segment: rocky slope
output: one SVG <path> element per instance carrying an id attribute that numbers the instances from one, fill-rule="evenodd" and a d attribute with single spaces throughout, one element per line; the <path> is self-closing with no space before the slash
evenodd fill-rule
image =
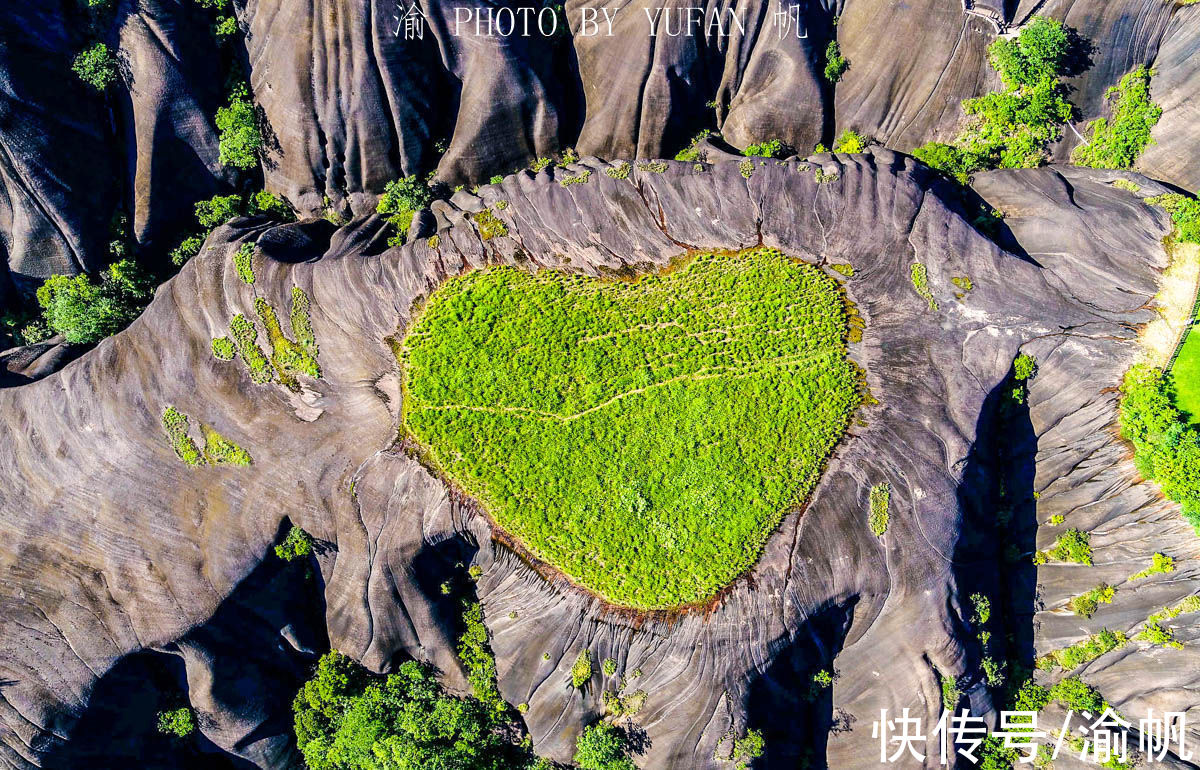
<path id="1" fill-rule="evenodd" d="M 166 689 L 187 692 L 210 749 L 228 751 L 236 765 L 282 768 L 295 758 L 287 730 L 290 696 L 316 654 L 332 645 L 379 671 L 410 655 L 439 666 L 451 688 L 465 685 L 453 648 L 459 607 L 438 586 L 474 563 L 505 698 L 530 705 L 523 719 L 539 753 L 564 761 L 615 680 L 596 674 L 582 693 L 568 688 L 569 669 L 582 649 L 617 663 L 648 696 L 634 722 L 646 735 L 643 768 L 721 768 L 713 752 L 728 731 L 765 727 L 768 767 L 791 767 L 808 752 L 836 768 L 876 767 L 871 725 L 881 708 L 909 707 L 928 722 L 941 712 L 937 670 L 959 676 L 976 714 L 995 708 L 978 675 L 981 651 L 966 626 L 970 592 L 1006 595 L 1020 627 L 1014 658 L 1065 645 L 1095 626 L 1131 623 L 1197 589 L 1195 538 L 1148 484 L 1138 483 L 1126 451 L 1113 436 L 1114 387 L 1137 352 L 1136 328 L 1150 320 L 1169 220 L 1099 173 L 1056 169 L 985 174 L 977 190 L 1006 215 L 1001 248 L 968 223 L 956 192 L 905 157 L 883 151 L 785 162 L 635 165 L 625 180 L 604 173 L 615 165 L 589 158 L 572 168 L 522 173 L 435 206 L 437 239 L 388 250 L 378 216 L 337 228 L 321 220 L 281 226 L 245 218 L 220 229 L 131 327 L 50 376 L 0 392 L 6 448 L 0 455 L 0 615 L 0 758 L 7 767 L 122 766 L 123 757 L 169 768 L 175 761 L 103 698 L 121 691 L 112 681 L 148 665 Z M 742 248 L 761 242 L 817 263 L 850 262 L 856 269 L 845 288 L 868 323 L 862 341 L 850 346 L 875 398 L 835 454 L 808 508 L 785 519 L 756 567 L 705 615 L 629 617 L 565 585 L 548 582 L 492 538 L 488 520 L 398 447 L 399 373 L 388 339 L 403 330 L 414 306 L 447 276 L 482 264 L 509 263 L 598 274 L 659 266 L 692 247 Z M 294 393 L 279 385 L 255 385 L 241 363 L 215 360 L 210 342 L 261 297 L 286 314 L 294 286 L 309 296 L 322 373 Z M 1148 650 L 1138 644 L 1093 663 L 1086 675 L 1121 707 L 1196 708 L 1194 651 Z M 1096 568 L 999 566 L 991 491 L 1000 479 L 1041 492 L 1037 510 L 1019 511 L 1012 527 L 1042 548 L 1054 535 L 1036 525 L 1052 512 L 1094 532 Z M 168 404 L 217 431 L 252 454 L 251 467 L 190 467 L 177 459 L 160 421 Z M 1156 549 L 1177 555 L 1181 570 L 1127 591 L 1091 623 L 1068 622 L 1059 608 L 1069 595 L 1143 568 Z M 999 421 L 996 402 L 1018 351 L 1038 357 L 1024 429 Z M 317 568 L 283 567 L 269 552 L 290 522 L 318 538 Z M 892 487 L 891 525 L 882 539 L 867 530 L 868 488 L 886 480 Z M 246 240 L 260 247 L 253 286 L 240 281 L 230 255 Z M 508 234 L 485 240 L 469 217 L 487 206 L 506 224 Z M 989 448 L 1022 436 L 1031 461 L 1001 465 Z M 806 697 L 813 672 L 830 666 L 839 674 L 832 690 Z M 936 310 L 914 290 L 912 263 L 925 263 Z M 974 289 L 958 299 L 954 276 L 970 276 Z M 1143 196 L 1163 189 L 1139 177 Z M 560 184 L 589 170 L 585 184 Z"/>
<path id="2" fill-rule="evenodd" d="M 652 37 L 647 12 L 663 3 L 618 3 L 612 27 L 583 28 L 581 12 L 595 4 L 571 0 L 558 36 L 476 37 L 472 22 L 458 29 L 456 10 L 480 12 L 487 3 L 420 3 L 427 22 L 423 38 L 409 41 L 397 33 L 408 5 L 357 0 L 237 0 L 240 33 L 234 57 L 243 61 L 269 140 L 262 172 L 268 189 L 285 196 L 302 214 L 366 214 L 389 178 L 432 171 L 451 184 L 479 182 L 569 146 L 601 157 L 669 157 L 702 128 L 717 128 L 736 146 L 778 137 L 805 151 L 849 127 L 902 151 L 955 134 L 962 100 L 996 84 L 985 55 L 999 23 L 1014 29 L 1035 11 L 1066 20 L 1094 48 L 1071 83 L 1083 120 L 1102 114 L 1103 91 L 1140 63 L 1155 67 L 1154 96 L 1166 109 L 1140 170 L 1188 189 L 1200 188 L 1200 161 L 1192 146 L 1200 8 L 1153 0 L 972 3 L 972 14 L 952 0 L 899 3 L 862 0 L 805 7 L 806 38 L 780 34 L 772 3 L 703 3 L 705 21 L 718 16 L 726 36 L 710 25 L 694 36 L 668 36 L 665 16 Z M 71 59 L 84 45 L 85 18 L 73 0 L 57 0 L 5 16 L 0 36 L 0 236 L 13 282 L 24 285 L 53 273 L 91 268 L 105 258 L 108 218 L 121 200 L 134 215 L 134 232 L 149 258 L 160 258 L 181 230 L 192 230 L 191 204 L 229 186 L 228 176 L 218 165 L 213 116 L 224 100 L 224 79 L 207 15 L 191 0 L 119 0 L 99 36 L 118 51 L 122 77 L 105 98 L 86 91 L 69 70 Z M 836 87 L 823 78 L 825 45 L 835 36 L 852 65 Z M 1065 159 L 1077 138 L 1070 130 L 1057 156 Z M 738 27 L 728 13 L 742 13 Z"/>

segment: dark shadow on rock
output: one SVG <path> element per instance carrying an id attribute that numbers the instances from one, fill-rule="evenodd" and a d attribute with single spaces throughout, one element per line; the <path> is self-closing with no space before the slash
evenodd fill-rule
<path id="1" fill-rule="evenodd" d="M 1094 66 L 1094 55 L 1099 50 L 1090 40 L 1080 35 L 1077 30 L 1069 26 L 1064 25 L 1064 30 L 1067 36 L 1068 44 L 1062 67 L 1062 76 L 1066 78 L 1078 77 Z"/>
<path id="2" fill-rule="evenodd" d="M 977 592 L 991 598 L 992 613 L 990 657 L 1008 662 L 1007 681 L 1023 680 L 1034 665 L 1033 624 L 1036 598 L 1036 568 L 1031 561 L 1037 528 L 1034 480 L 1037 442 L 1029 415 L 1027 392 L 1019 401 L 1012 394 L 1018 386 L 1011 371 L 986 397 L 976 428 L 976 441 L 968 457 L 958 495 L 961 514 L 960 535 L 954 554 L 954 570 L 965 612 L 971 612 L 968 597 Z M 983 651 L 969 629 L 962 641 L 971 652 L 972 671 L 976 671 Z M 973 677 L 964 685 L 969 686 L 979 679 Z M 998 704 L 1001 692 L 993 691 Z"/>
<path id="3" fill-rule="evenodd" d="M 144 770 L 252 770 L 254 766 L 224 753 L 198 732 L 185 739 L 172 738 L 156 732 L 157 712 L 186 704 L 181 695 L 185 686 L 184 664 L 177 656 L 146 650 L 126 657 L 101 678 L 92 694 L 89 706 L 72 732 L 71 741 L 46 756 L 43 766 L 49 770 L 128 770 L 135 767 Z"/>
<path id="4" fill-rule="evenodd" d="M 331 240 L 338 228 L 333 223 L 323 219 L 315 219 L 302 222 L 293 223 L 272 227 L 264 232 L 255 243 L 265 257 L 276 261 L 288 263 L 310 262 L 320 259 L 329 248 Z"/>
<path id="5" fill-rule="evenodd" d="M 834 714 L 831 688 L 814 684 L 814 675 L 823 670 L 838 676 L 832 662 L 842 650 L 857 602 L 857 596 L 847 602 L 818 611 L 799 626 L 794 637 L 771 656 L 771 663 L 761 675 L 750 683 L 745 700 L 747 724 L 739 730 L 738 737 L 748 728 L 762 730 L 765 741 L 765 753 L 753 766 L 765 770 L 804 767 L 814 770 L 827 767 L 826 759 L 828 738 L 831 731 L 845 728 L 843 716 Z M 728 751 L 728 741 L 719 748 Z"/>
<path id="6" fill-rule="evenodd" d="M 127 656 L 100 679 L 85 711 L 66 744 L 51 752 L 45 767 L 126 770 L 133 767 L 191 770 L 248 770 L 256 766 L 224 751 L 198 731 L 186 739 L 173 739 L 156 732 L 157 711 L 192 704 L 201 728 L 215 735 L 223 732 L 233 744 L 232 748 L 272 767 L 294 767 L 299 760 L 292 734 L 291 701 L 319 655 L 330 648 L 325 626 L 324 589 L 312 558 L 286 562 L 271 553 L 226 597 L 210 620 L 159 651 L 146 650 Z M 291 527 L 285 521 L 279 539 Z"/>
<path id="7" fill-rule="evenodd" d="M 449 638 L 457 640 L 465 629 L 463 622 L 464 602 L 478 602 L 475 585 L 468 572 L 468 567 L 479 548 L 467 538 L 459 535 L 434 543 L 424 542 L 412 562 L 412 576 L 416 586 L 428 603 L 434 623 L 447 634 Z M 397 660 L 393 662 L 393 668 L 403 661 Z"/>

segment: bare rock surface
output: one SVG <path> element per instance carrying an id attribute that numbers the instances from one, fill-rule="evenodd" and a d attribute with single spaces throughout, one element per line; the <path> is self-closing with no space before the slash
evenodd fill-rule
<path id="1" fill-rule="evenodd" d="M 791 767 L 810 750 L 836 768 L 874 767 L 879 752 L 870 728 L 880 709 L 907 706 L 928 722 L 942 710 L 937 671 L 959 675 L 977 714 L 994 708 L 978 674 L 980 651 L 966 625 L 968 593 L 1000 588 L 999 555 L 983 522 L 988 481 L 1010 472 L 987 454 L 996 440 L 995 401 L 1015 354 L 1025 349 L 1040 360 L 1028 401 L 1032 483 L 1041 493 L 1036 518 L 1062 511 L 1072 525 L 1093 529 L 1097 568 L 1024 567 L 1031 634 L 1024 642 L 1041 652 L 1073 641 L 1084 631 L 1055 608 L 1069 595 L 1143 567 L 1155 550 L 1171 549 L 1187 568 L 1125 591 L 1089 625 L 1130 622 L 1196 589 L 1195 539 L 1151 486 L 1137 481 L 1126 451 L 1113 436 L 1114 387 L 1136 352 L 1136 328 L 1151 319 L 1167 217 L 1107 183 L 1110 173 L 1052 169 L 984 175 L 978 192 L 1007 215 L 1006 251 L 968 225 L 953 190 L 903 155 L 880 151 L 793 161 L 633 164 L 626 180 L 610 164 L 588 157 L 572 168 L 520 173 L 437 206 L 438 238 L 387 250 L 378 216 L 337 229 L 320 220 L 280 226 L 243 218 L 221 228 L 131 327 L 47 378 L 0 391 L 5 450 L 0 456 L 0 614 L 0 763 L 11 768 L 73 766 L 61 758 L 96 746 L 95 687 L 133 654 L 154 651 L 184 662 L 176 680 L 197 710 L 205 740 L 258 767 L 284 768 L 294 755 L 286 737 L 290 691 L 314 656 L 330 645 L 380 671 L 409 656 L 435 663 L 453 689 L 466 688 L 453 648 L 459 607 L 437 587 L 472 562 L 506 699 L 530 705 L 523 719 L 539 753 L 564 761 L 615 680 L 597 673 L 581 692 L 567 687 L 570 667 L 582 649 L 617 666 L 648 699 L 634 720 L 647 737 L 641 767 L 718 769 L 713 753 L 724 735 L 760 725 L 767 732 L 766 766 Z M 847 294 L 868 322 L 863 340 L 850 346 L 874 397 L 833 457 L 805 512 L 787 516 L 756 565 L 707 613 L 631 617 L 567 585 L 547 581 L 493 538 L 488 520 L 396 445 L 400 399 L 397 364 L 388 340 L 403 332 L 414 306 L 450 274 L 497 262 L 602 275 L 661 266 L 692 247 L 742 248 L 762 243 L 817 264 L 851 263 Z M 261 297 L 286 314 L 293 286 L 309 295 L 323 376 L 302 380 L 300 392 L 252 383 L 242 363 L 215 360 L 209 343 Z M 1196 708 L 1195 667 L 1184 662 L 1155 690 L 1166 654 L 1190 661 L 1193 651 L 1147 651 L 1138 644 L 1087 672 L 1115 704 Z M 188 467 L 176 457 L 160 421 L 168 404 L 188 415 L 195 440 L 202 422 L 251 452 L 252 467 Z M 290 523 L 306 528 L 320 545 L 312 576 L 276 568 L 269 550 Z M 867 529 L 868 489 L 881 481 L 892 487 L 891 524 L 881 539 Z M 253 286 L 240 281 L 230 257 L 246 240 L 259 242 Z M 469 216 L 491 205 L 508 233 L 485 241 Z M 823 667 L 838 672 L 833 690 L 806 697 L 812 674 Z M 909 274 L 914 263 L 926 264 L 934 306 L 916 292 Z M 109 732 L 107 739 L 136 752 L 136 737 Z M 974 289 L 958 298 L 954 276 L 970 276 Z M 1054 535 L 1024 522 L 1040 547 Z"/>

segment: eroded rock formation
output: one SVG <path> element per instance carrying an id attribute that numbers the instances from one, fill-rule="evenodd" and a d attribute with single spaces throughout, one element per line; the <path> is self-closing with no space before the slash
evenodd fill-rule
<path id="1" fill-rule="evenodd" d="M 186 689 L 208 741 L 260 767 L 284 768 L 294 755 L 287 734 L 289 692 L 315 654 L 331 645 L 379 671 L 408 656 L 433 662 L 453 689 L 466 685 L 453 649 L 459 605 L 438 588 L 463 563 L 483 568 L 475 587 L 483 604 L 505 699 L 530 705 L 523 718 L 539 754 L 569 760 L 575 737 L 615 683 L 598 675 L 580 692 L 566 686 L 580 650 L 614 660 L 648 696 L 635 721 L 646 734 L 644 768 L 718 768 L 713 751 L 726 733 L 758 726 L 767 729 L 767 766 L 791 766 L 808 751 L 837 769 L 876 766 L 871 724 L 882 708 L 910 707 L 928 722 L 942 709 L 936 670 L 959 676 L 976 714 L 994 709 L 978 676 L 980 649 L 964 628 L 970 592 L 998 589 L 1000 555 L 989 532 L 994 482 L 1028 475 L 1042 501 L 1016 521 L 1042 547 L 1053 535 L 1035 529 L 1051 509 L 1096 529 L 1097 568 L 1110 578 L 1142 569 L 1154 550 L 1196 553 L 1175 512 L 1137 479 L 1126 451 L 1112 434 L 1116 384 L 1136 353 L 1136 328 L 1150 319 L 1168 218 L 1107 182 L 1114 174 L 1054 169 L 984 175 L 977 190 L 1006 215 L 1000 247 L 970 225 L 953 189 L 902 155 L 880 150 L 868 155 L 629 168 L 589 158 L 570 168 L 515 175 L 435 206 L 436 237 L 387 250 L 383 221 L 371 216 L 338 229 L 321 220 L 279 226 L 244 218 L 221 228 L 131 327 L 49 377 L 0 391 L 6 449 L 0 456 L 0 615 L 0 756 L 7 767 L 69 766 L 64 756 L 137 755 L 137 737 L 98 729 L 89 709 L 97 682 L 134 653 L 157 650 L 183 660 L 176 684 Z M 396 443 L 400 402 L 397 363 L 388 340 L 404 329 L 414 306 L 448 275 L 494 262 L 600 274 L 660 266 L 692 247 L 742 248 L 761 243 L 823 265 L 846 261 L 856 268 L 846 291 L 868 323 L 862 341 L 850 345 L 875 399 L 834 455 L 806 511 L 786 517 L 756 566 L 708 614 L 632 617 L 540 575 L 493 539 L 486 515 L 449 490 Z M 252 382 L 243 362 L 214 359 L 211 345 L 238 312 L 254 319 L 256 297 L 286 315 L 294 286 L 307 293 L 322 377 L 301 377 L 300 391 Z M 1011 602 L 1031 619 L 1029 637 L 1015 642 L 1041 651 L 1073 641 L 1084 631 L 1055 609 L 1102 575 L 1062 566 L 1025 567 Z M 1095 663 L 1096 683 L 1117 706 L 1195 707 L 1193 652 L 1179 652 L 1171 690 L 1154 693 L 1144 672 L 1160 658 L 1135 646 Z M 1036 462 L 1014 470 L 990 457 L 999 390 L 1019 350 L 1037 356 L 1041 370 L 1030 386 L 1028 447 Z M 249 451 L 251 467 L 188 466 L 177 457 L 160 419 L 168 404 L 188 415 L 195 440 L 202 422 Z M 1168 581 L 1151 581 L 1122 597 L 1121 619 L 1132 621 L 1195 589 L 1191 566 Z M 318 539 L 317 571 L 278 571 L 269 550 L 290 521 Z M 868 489 L 881 481 L 892 484 L 891 524 L 881 539 L 867 529 Z M 252 286 L 240 279 L 230 256 L 248 240 L 260 246 Z M 488 206 L 508 232 L 485 241 L 470 216 Z M 839 674 L 830 693 L 806 697 L 813 672 L 830 666 Z M 932 303 L 912 285 L 912 264 L 926 265 Z M 951 278 L 969 275 L 973 288 L 963 296 Z M 1140 177 L 1142 196 L 1162 191 Z M 100 736 L 124 748 L 97 749 Z M 588 171 L 585 183 L 560 184 Z"/>

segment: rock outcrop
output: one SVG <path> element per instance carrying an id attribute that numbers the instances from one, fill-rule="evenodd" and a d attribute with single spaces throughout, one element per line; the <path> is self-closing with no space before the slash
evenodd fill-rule
<path id="1" fill-rule="evenodd" d="M 1086 583 L 1142 569 L 1155 549 L 1194 555 L 1176 513 L 1135 476 L 1128 454 L 1112 434 L 1114 387 L 1137 351 L 1136 328 L 1150 320 L 1168 217 L 1107 182 L 1113 174 L 1054 169 L 984 175 L 978 192 L 1006 214 L 1002 248 L 971 226 L 955 190 L 901 154 L 880 151 L 795 161 L 633 164 L 624 179 L 619 165 L 588 158 L 571 168 L 519 173 L 436 206 L 437 238 L 387 250 L 383 221 L 371 216 L 337 229 L 320 220 L 283 225 L 241 218 L 220 229 L 132 326 L 47 378 L 0 391 L 5 450 L 0 456 L 0 615 L 0 764 L 15 768 L 73 766 L 64 757 L 137 756 L 138 737 L 110 727 L 94 711 L 106 680 L 132 657 L 157 651 L 197 711 L 206 740 L 258 767 L 283 768 L 294 756 L 287 734 L 289 693 L 315 655 L 330 645 L 380 671 L 409 656 L 435 663 L 450 688 L 466 687 L 453 650 L 459 605 L 439 590 L 441 582 L 473 563 L 505 699 L 530 705 L 523 718 L 539 754 L 569 760 L 577 732 L 600 713 L 602 693 L 616 682 L 597 674 L 581 692 L 566 686 L 580 650 L 611 659 L 648 697 L 634 721 L 645 734 L 644 768 L 720 768 L 713 754 L 724 735 L 765 727 L 768 767 L 790 767 L 807 754 L 836 768 L 875 767 L 878 748 L 870 727 L 882 708 L 909 707 L 929 723 L 941 713 L 940 675 L 957 675 L 976 713 L 994 713 L 978 671 L 981 650 L 967 627 L 971 592 L 1005 595 L 1002 574 L 1027 584 L 1008 599 L 1030 633 L 1014 643 L 1043 651 L 1078 638 L 1055 606 Z M 863 339 L 850 346 L 875 399 L 837 450 L 806 510 L 788 515 L 757 564 L 709 613 L 634 617 L 542 576 L 493 538 L 486 515 L 450 491 L 396 443 L 401 393 L 390 339 L 402 332 L 416 304 L 449 275 L 495 262 L 602 274 L 659 267 L 692 247 L 742 248 L 761 243 L 822 265 L 847 261 L 856 269 L 845 290 L 867 322 Z M 299 390 L 253 383 L 243 363 L 214 359 L 210 344 L 259 298 L 286 314 L 295 286 L 309 297 L 322 377 L 300 377 Z M 1036 526 L 1051 509 L 1096 530 L 1097 572 L 1053 566 L 1000 569 L 988 490 L 1024 474 L 1042 499 L 1015 521 L 1040 546 L 1053 537 Z M 1183 664 L 1165 695 L 1143 673 L 1160 658 L 1136 645 L 1095 665 L 1096 683 L 1117 705 L 1195 708 L 1194 670 Z M 997 420 L 997 401 L 1014 357 L 1022 350 L 1040 361 L 1029 395 L 1029 463 L 1013 469 L 989 453 L 1011 427 Z M 177 457 L 160 418 L 167 405 L 187 414 L 195 441 L 202 423 L 249 451 L 251 467 L 189 466 Z M 1196 588 L 1197 574 L 1190 568 L 1127 593 L 1114 607 L 1129 622 Z M 269 551 L 289 523 L 301 526 L 319 542 L 315 570 L 280 568 Z M 891 523 L 881 539 L 867 529 L 868 490 L 881 481 L 892 485 Z M 252 286 L 239 279 L 231 257 L 240 242 L 258 244 Z M 470 218 L 488 206 L 508 232 L 485 240 Z M 831 691 L 809 692 L 813 673 L 824 668 L 838 673 Z M 930 297 L 921 297 L 911 279 L 913 263 L 926 265 Z M 965 276 L 974 288 L 964 293 L 950 279 Z M 1144 196 L 1162 189 L 1140 178 Z"/>

